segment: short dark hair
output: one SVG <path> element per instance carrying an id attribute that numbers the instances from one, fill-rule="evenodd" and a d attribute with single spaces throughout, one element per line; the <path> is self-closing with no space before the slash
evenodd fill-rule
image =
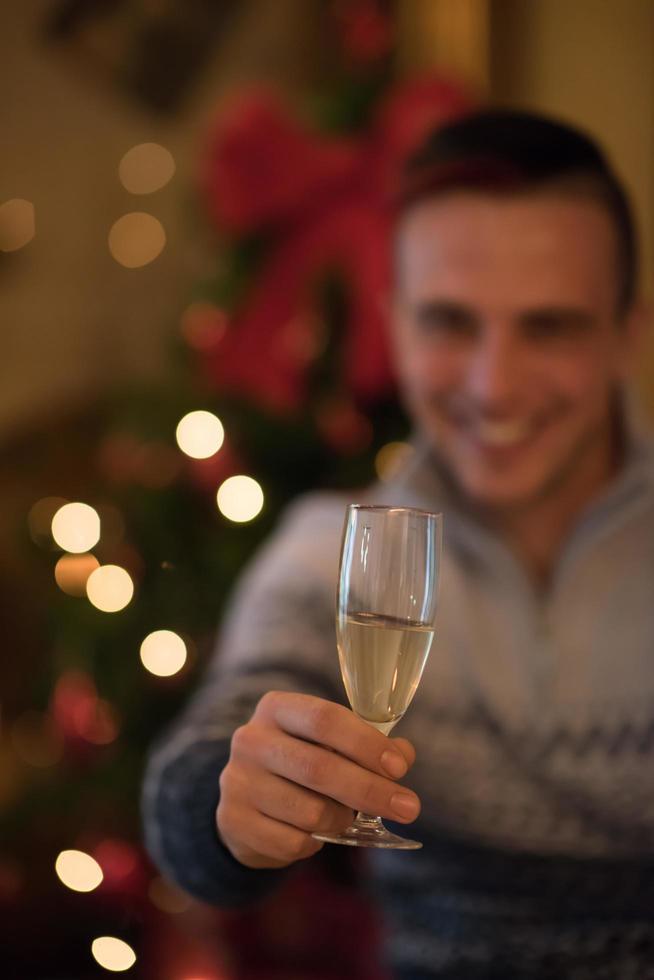
<path id="1" fill-rule="evenodd" d="M 624 187 L 596 142 L 584 132 L 563 122 L 530 112 L 506 109 L 488 109 L 476 112 L 433 130 L 405 165 L 398 201 L 400 212 L 423 199 L 452 190 L 468 189 L 505 194 L 552 188 L 564 190 L 572 196 L 590 197 L 605 207 L 615 227 L 619 263 L 618 312 L 623 313 L 631 306 L 636 294 L 638 270 L 638 242 L 631 206 Z"/>

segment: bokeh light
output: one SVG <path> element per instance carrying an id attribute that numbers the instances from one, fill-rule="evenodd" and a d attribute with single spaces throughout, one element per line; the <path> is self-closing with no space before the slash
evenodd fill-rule
<path id="1" fill-rule="evenodd" d="M 169 150 L 157 143 L 145 142 L 134 146 L 126 152 L 119 164 L 119 178 L 125 189 L 134 194 L 146 194 L 154 192 L 165 186 L 171 179 L 175 172 L 175 161 Z"/>
<path id="2" fill-rule="evenodd" d="M 35 213 L 33 203 L 23 199 L 11 199 L 0 205 L 0 251 L 9 252 L 15 251 L 23 247 L 31 241 L 35 234 Z"/>
<path id="3" fill-rule="evenodd" d="M 86 590 L 90 602 L 98 609 L 105 612 L 117 612 L 126 607 L 132 599 L 134 592 L 134 587 L 132 579 L 128 572 L 120 566 L 108 564 L 100 566 L 91 573 L 87 581 Z"/>
<path id="4" fill-rule="evenodd" d="M 73 553 L 86 553 L 97 544 L 101 531 L 99 514 L 87 504 L 75 502 L 64 505 L 57 510 L 52 520 L 51 529 L 54 540 L 63 550 Z"/>
<path id="5" fill-rule="evenodd" d="M 158 876 L 151 881 L 148 887 L 148 896 L 155 907 L 169 914 L 180 914 L 192 907 L 192 898 L 163 877 Z"/>
<path id="6" fill-rule="evenodd" d="M 90 855 L 78 850 L 64 850 L 58 856 L 55 863 L 55 870 L 58 877 L 65 886 L 72 890 L 80 892 L 90 892 L 99 886 L 103 879 L 103 872 L 97 861 Z"/>
<path id="7" fill-rule="evenodd" d="M 102 936 L 93 940 L 91 947 L 92 954 L 99 965 L 108 970 L 116 972 L 120 972 L 130 969 L 136 961 L 136 955 L 131 946 L 119 938 L 110 936 Z"/>
<path id="8" fill-rule="evenodd" d="M 224 441 L 224 428 L 219 418 L 209 411 L 197 410 L 186 414 L 179 422 L 176 429 L 176 440 L 179 447 L 186 455 L 196 459 L 203 459 L 208 458 L 218 452 Z"/>
<path id="9" fill-rule="evenodd" d="M 260 512 L 263 506 L 264 498 L 263 490 L 257 481 L 247 475 L 235 475 L 225 480 L 218 489 L 217 496 L 217 504 L 220 511 L 227 519 L 239 523 L 245 523 L 255 518 Z"/>
<path id="10" fill-rule="evenodd" d="M 140 658 L 145 668 L 152 674 L 164 677 L 173 675 L 180 671 L 186 662 L 187 656 L 186 646 L 182 638 L 171 630 L 159 630 L 151 633 L 143 640 L 140 649 Z"/>
<path id="11" fill-rule="evenodd" d="M 139 857 L 136 848 L 128 841 L 118 838 L 108 838 L 101 841 L 94 850 L 94 855 L 103 870 L 105 883 L 108 890 L 125 889 L 130 881 L 134 884 L 139 875 Z"/>
<path id="12" fill-rule="evenodd" d="M 30 536 L 35 543 L 43 547 L 54 546 L 52 535 L 52 521 L 55 514 L 61 507 L 68 503 L 67 499 L 57 496 L 49 496 L 40 499 L 30 508 L 27 518 L 28 529 Z"/>
<path id="13" fill-rule="evenodd" d="M 166 243 L 166 235 L 163 226 L 154 216 L 144 212 L 131 212 L 118 219 L 110 229 L 108 242 L 111 254 L 118 263 L 128 268 L 139 268 L 152 262 L 160 255 Z"/>
<path id="14" fill-rule="evenodd" d="M 117 738 L 119 730 L 118 718 L 116 710 L 111 703 L 104 699 L 96 698 L 91 711 L 82 710 L 76 713 L 75 721 L 79 735 L 88 742 L 95 745 L 109 745 Z"/>
<path id="15" fill-rule="evenodd" d="M 406 464 L 414 452 L 413 448 L 410 444 L 400 441 L 394 441 L 386 444 L 380 448 L 376 455 L 374 464 L 376 472 L 380 480 L 384 482 L 388 482 L 396 476 Z"/>
<path id="16" fill-rule="evenodd" d="M 181 315 L 181 334 L 188 346 L 199 352 L 209 353 L 218 349 L 228 327 L 228 318 L 225 312 L 210 302 L 204 301 L 195 301 L 188 306 Z"/>
<path id="17" fill-rule="evenodd" d="M 100 564 L 96 557 L 88 552 L 83 554 L 67 554 L 60 557 L 55 566 L 54 573 L 55 580 L 60 589 L 67 594 L 76 597 L 82 597 L 86 595 L 86 584 L 90 575 Z"/>
<path id="18" fill-rule="evenodd" d="M 52 719 L 57 729 L 66 740 L 71 740 L 76 746 L 80 739 L 95 745 L 107 745 L 116 739 L 119 729 L 119 720 L 117 711 L 113 705 L 99 697 L 94 681 L 90 675 L 80 670 L 68 669 L 61 674 L 56 682 L 51 702 Z"/>

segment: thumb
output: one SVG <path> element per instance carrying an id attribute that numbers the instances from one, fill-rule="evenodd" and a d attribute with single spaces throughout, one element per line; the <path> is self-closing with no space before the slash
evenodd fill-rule
<path id="1" fill-rule="evenodd" d="M 412 743 L 406 739 L 401 737 L 396 737 L 390 739 L 394 746 L 404 757 L 407 763 L 408 769 L 415 763 L 416 753 Z"/>

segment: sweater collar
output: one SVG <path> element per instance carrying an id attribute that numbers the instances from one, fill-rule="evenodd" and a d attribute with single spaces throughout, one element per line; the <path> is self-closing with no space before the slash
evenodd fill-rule
<path id="1" fill-rule="evenodd" d="M 569 541 L 572 551 L 578 540 L 618 525 L 654 501 L 654 444 L 643 412 L 634 394 L 626 391 L 620 395 L 617 409 L 623 442 L 623 461 L 620 469 L 601 491 L 580 513 Z M 437 453 L 422 434 L 416 432 L 411 440 L 413 452 L 402 473 L 391 482 L 379 488 L 375 498 L 382 502 L 396 502 L 399 498 L 408 505 L 432 510 L 436 507 L 446 513 L 444 536 L 472 553 L 484 552 L 487 556 L 498 549 L 506 550 L 498 535 L 481 521 L 449 475 Z"/>

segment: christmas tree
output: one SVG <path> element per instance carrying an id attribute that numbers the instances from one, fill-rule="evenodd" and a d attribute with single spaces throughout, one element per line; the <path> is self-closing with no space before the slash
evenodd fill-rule
<path id="1" fill-rule="evenodd" d="M 138 800 L 147 747 L 187 698 L 212 647 L 220 617 L 241 569 L 294 496 L 316 487 L 353 488 L 390 475 L 406 453 L 406 423 L 395 393 L 387 332 L 393 190 L 400 167 L 427 128 L 465 110 L 468 99 L 456 86 L 436 78 L 392 81 L 392 24 L 374 1 L 334 6 L 341 46 L 340 68 L 329 89 L 292 108 L 279 93 L 257 87 L 235 94 L 208 135 L 197 199 L 216 231 L 216 274 L 200 284 L 182 314 L 170 378 L 165 387 L 135 389 L 106 399 L 89 422 L 92 446 L 81 500 L 45 497 L 28 514 L 34 561 L 55 572 L 48 601 L 48 648 L 36 676 L 25 677 L 22 708 L 3 720 L 0 832 L 0 901 L 6 933 L 4 977 L 95 978 L 108 969 L 161 979 L 275 976 L 273 948 L 298 963 L 297 934 L 323 948 L 350 909 L 345 891 L 340 894 L 341 917 L 307 935 L 307 920 L 298 928 L 297 915 L 321 898 L 315 883 L 303 883 L 288 904 L 250 916 L 247 927 L 269 953 L 268 964 L 238 958 L 244 918 L 226 914 L 203 929 L 208 914 L 158 875 L 142 850 Z M 352 976 L 378 976 L 352 946 L 346 953 Z"/>

